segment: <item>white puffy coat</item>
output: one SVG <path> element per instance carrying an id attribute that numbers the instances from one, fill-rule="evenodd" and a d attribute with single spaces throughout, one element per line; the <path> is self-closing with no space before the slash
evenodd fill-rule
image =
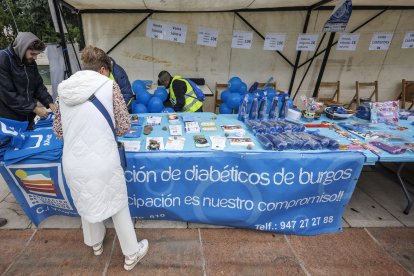
<path id="1" fill-rule="evenodd" d="M 127 192 L 125 179 L 113 133 L 102 113 L 87 99 L 93 94 L 98 98 L 108 111 L 114 124 L 112 87 L 113 81 L 97 72 L 85 70 L 76 73 L 59 85 L 58 92 L 64 142 L 62 164 L 66 180 L 76 207 L 80 215 L 88 221 L 92 223 L 98 222 L 110 217 L 127 206 Z"/>

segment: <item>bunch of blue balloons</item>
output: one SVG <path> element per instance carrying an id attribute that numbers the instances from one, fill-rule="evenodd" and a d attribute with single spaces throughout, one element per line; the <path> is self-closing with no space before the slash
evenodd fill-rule
<path id="1" fill-rule="evenodd" d="M 132 84 L 132 89 L 137 99 L 132 102 L 132 113 L 136 114 L 139 113 L 156 113 L 165 112 L 172 113 L 174 112 L 173 108 L 165 107 L 163 103 L 168 99 L 168 93 L 165 87 L 160 86 L 155 90 L 153 94 L 149 93 L 147 89 L 144 81 L 140 80 L 135 80 Z"/>
<path id="2" fill-rule="evenodd" d="M 238 112 L 239 105 L 244 96 L 247 91 L 247 85 L 238 77 L 232 77 L 228 82 L 228 86 L 226 90 L 222 91 L 220 98 L 221 98 L 221 103 L 219 109 L 220 114 L 229 114 Z"/>

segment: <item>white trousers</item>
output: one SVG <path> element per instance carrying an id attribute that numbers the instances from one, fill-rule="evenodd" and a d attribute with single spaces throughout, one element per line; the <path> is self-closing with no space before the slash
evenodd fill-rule
<path id="1" fill-rule="evenodd" d="M 127 206 L 114 215 L 112 217 L 113 222 L 116 232 L 123 254 L 124 255 L 129 256 L 135 254 L 139 249 L 138 242 L 136 236 L 135 230 L 132 222 L 130 214 L 129 207 Z M 103 222 L 91 223 L 81 217 L 84 239 L 84 243 L 89 246 L 93 246 L 103 241 L 105 234 L 105 227 Z"/>

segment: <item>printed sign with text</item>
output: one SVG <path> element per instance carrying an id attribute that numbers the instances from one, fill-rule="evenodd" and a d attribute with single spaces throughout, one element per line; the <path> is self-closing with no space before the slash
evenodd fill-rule
<path id="1" fill-rule="evenodd" d="M 355 51 L 360 37 L 360 34 L 341 34 L 341 36 L 340 36 L 336 50 L 341 51 Z"/>
<path id="2" fill-rule="evenodd" d="M 387 32 L 389 33 L 375 33 L 373 34 L 369 48 L 369 50 L 388 50 L 391 43 L 393 37 L 393 33 L 391 32 Z"/>
<path id="3" fill-rule="evenodd" d="M 407 32 L 405 35 L 402 46 L 403 50 L 404 49 L 414 48 L 414 32 Z"/>
<path id="4" fill-rule="evenodd" d="M 252 45 L 253 36 L 253 32 L 235 31 L 233 33 L 232 43 L 231 48 L 250 49 Z"/>
<path id="5" fill-rule="evenodd" d="M 146 32 L 146 36 L 157 39 L 165 40 L 182 43 L 185 43 L 187 30 L 187 26 L 186 25 L 157 21 L 149 20 L 147 26 Z"/>
<path id="6" fill-rule="evenodd" d="M 264 45 L 264 50 L 283 51 L 284 46 L 286 37 L 286 34 L 274 33 L 266 33 Z"/>
<path id="7" fill-rule="evenodd" d="M 315 51 L 318 38 L 318 34 L 299 34 L 297 42 L 296 49 L 298 51 Z"/>
<path id="8" fill-rule="evenodd" d="M 199 28 L 198 32 L 197 43 L 199 45 L 207 46 L 212 47 L 216 47 L 217 45 L 218 35 L 218 31 L 217 29 L 205 28 Z"/>

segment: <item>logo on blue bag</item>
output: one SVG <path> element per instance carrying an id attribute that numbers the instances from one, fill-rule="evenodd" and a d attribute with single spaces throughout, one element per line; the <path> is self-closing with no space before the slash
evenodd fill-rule
<path id="1" fill-rule="evenodd" d="M 40 204 L 47 204 L 54 207 L 67 210 L 74 210 L 69 201 L 64 186 L 61 169 L 61 164 L 56 163 L 54 164 L 30 164 L 12 165 L 6 168 L 8 171 L 16 185 L 22 193 L 31 208 Z"/>

